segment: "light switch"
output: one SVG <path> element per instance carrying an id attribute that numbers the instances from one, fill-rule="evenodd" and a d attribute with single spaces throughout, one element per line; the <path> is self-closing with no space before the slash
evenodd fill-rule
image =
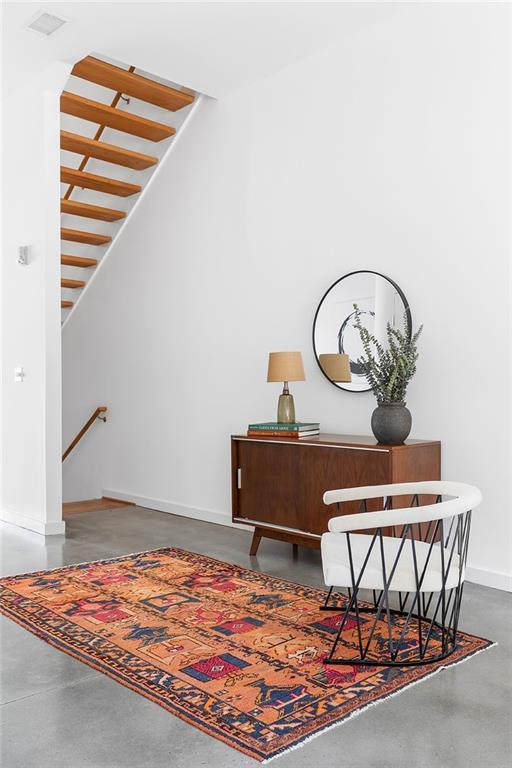
<path id="1" fill-rule="evenodd" d="M 15 383 L 23 383 L 24 379 L 26 375 L 24 370 L 23 367 L 15 367 L 14 372 L 14 379 Z"/>
<path id="2" fill-rule="evenodd" d="M 28 265 L 29 261 L 30 246 L 26 245 L 18 247 L 17 263 L 21 265 Z"/>

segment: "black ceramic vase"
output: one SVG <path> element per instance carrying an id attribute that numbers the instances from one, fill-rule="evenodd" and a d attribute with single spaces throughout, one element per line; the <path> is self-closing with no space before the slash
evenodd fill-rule
<path id="1" fill-rule="evenodd" d="M 412 425 L 412 417 L 410 412 L 403 401 L 394 403 L 380 404 L 373 412 L 371 420 L 371 427 L 374 435 L 379 443 L 394 445 L 402 444 L 406 439 L 410 433 Z"/>

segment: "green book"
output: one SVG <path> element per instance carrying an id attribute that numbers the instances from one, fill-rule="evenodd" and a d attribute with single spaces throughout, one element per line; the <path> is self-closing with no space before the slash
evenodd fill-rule
<path id="1" fill-rule="evenodd" d="M 299 422 L 293 423 L 271 422 L 264 422 L 266 423 L 249 424 L 248 429 L 252 431 L 285 431 L 289 432 L 293 431 L 295 432 L 310 431 L 319 429 L 320 425 L 319 423 L 303 423 Z"/>

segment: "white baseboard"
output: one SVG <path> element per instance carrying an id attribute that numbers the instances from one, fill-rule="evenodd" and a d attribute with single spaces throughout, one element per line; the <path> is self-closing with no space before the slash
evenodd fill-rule
<path id="1" fill-rule="evenodd" d="M 481 585 L 511 592 L 512 590 L 512 575 L 506 573 L 479 568 L 471 566 L 466 566 L 466 580 Z"/>
<path id="2" fill-rule="evenodd" d="M 102 495 L 108 497 L 131 502 L 136 505 L 188 518 L 236 528 L 247 531 L 252 531 L 252 527 L 232 523 L 230 515 L 226 513 L 202 508 L 198 508 L 173 502 L 110 489 L 104 489 Z M 496 571 L 492 571 L 475 567 L 467 566 L 466 571 L 466 577 L 468 581 L 481 585 L 512 592 L 512 575 Z"/>
<path id="3" fill-rule="evenodd" d="M 65 533 L 65 521 L 49 521 L 45 522 L 31 518 L 14 511 L 3 508 L 0 512 L 0 518 L 3 522 L 17 526 L 37 533 L 45 536 L 50 535 L 60 535 Z"/>
<path id="4" fill-rule="evenodd" d="M 252 531 L 252 527 L 233 523 L 229 514 L 209 509 L 193 507 L 166 500 L 158 499 L 120 491 L 112 489 L 103 489 L 102 494 L 105 497 L 127 501 L 142 507 L 180 516 L 235 528 L 249 532 Z"/>

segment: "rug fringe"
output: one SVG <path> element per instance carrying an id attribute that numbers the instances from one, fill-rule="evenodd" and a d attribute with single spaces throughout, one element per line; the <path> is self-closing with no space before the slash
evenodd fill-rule
<path id="1" fill-rule="evenodd" d="M 0 581 L 11 579 L 20 579 L 30 577 L 42 573 L 50 573 L 69 568 L 73 568 L 88 565 L 106 564 L 132 557 L 137 557 L 141 555 L 158 552 L 170 549 L 178 549 L 173 547 L 163 547 L 153 550 L 147 550 L 108 557 L 90 561 L 76 562 L 62 565 L 52 568 L 46 568 L 35 571 L 30 571 L 25 573 L 0 576 Z"/>
<path id="2" fill-rule="evenodd" d="M 376 701 L 372 701 L 355 710 L 342 719 L 308 736 L 297 744 L 293 745 L 274 755 L 261 761 L 262 764 L 267 764 L 293 751 L 301 748 L 311 741 L 331 730 L 339 726 L 344 724 L 349 720 L 358 716 L 369 708 L 377 705 L 401 694 L 405 691 L 433 677 L 442 671 L 461 664 L 479 654 L 497 646 L 498 642 L 492 642 L 488 646 L 476 650 L 463 658 L 448 664 L 439 667 L 432 672 L 420 678 L 405 685 L 400 689 L 380 698 Z"/>
<path id="3" fill-rule="evenodd" d="M 170 545 L 163 547 L 159 547 L 155 549 L 146 550 L 107 557 L 91 561 L 78 562 L 66 564 L 52 568 L 41 569 L 37 571 L 1 576 L 0 579 L 6 579 L 20 577 L 27 577 L 38 573 L 58 571 L 64 568 L 71 568 L 89 564 L 109 563 L 131 557 L 171 550 L 182 553 L 195 555 L 208 560 L 213 563 L 224 565 L 228 564 L 233 568 L 245 573 L 267 575 L 279 582 L 295 587 L 299 586 L 312 592 L 322 595 L 322 603 L 327 592 L 327 588 L 321 586 L 313 586 L 283 578 L 260 572 L 237 563 L 231 563 L 201 552 L 196 552 L 192 550 L 187 550 L 182 547 Z"/>

